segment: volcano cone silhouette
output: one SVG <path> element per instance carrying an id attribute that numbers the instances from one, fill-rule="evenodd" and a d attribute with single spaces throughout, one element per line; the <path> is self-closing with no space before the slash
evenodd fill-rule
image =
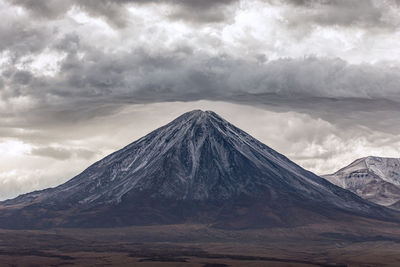
<path id="1" fill-rule="evenodd" d="M 354 194 L 338 187 L 299 166 L 210 111 L 195 110 L 184 114 L 168 124 L 97 162 L 69 181 L 57 187 L 26 194 L 0 204 L 0 226 L 10 228 L 83 227 L 110 227 L 132 225 L 191 223 L 209 223 L 219 227 L 236 228 L 278 226 L 290 226 L 326 220 L 346 220 L 356 216 L 392 219 L 392 215 L 389 210 L 363 200 Z"/>

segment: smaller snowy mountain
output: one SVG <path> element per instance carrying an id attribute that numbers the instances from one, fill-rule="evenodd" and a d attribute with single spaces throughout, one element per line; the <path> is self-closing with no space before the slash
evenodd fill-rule
<path id="1" fill-rule="evenodd" d="M 349 165 L 332 174 L 321 176 L 334 184 L 351 191 L 363 198 L 378 204 L 390 207 L 396 209 L 400 209 L 400 159 L 396 158 L 386 158 L 369 156 L 364 158 L 358 159 Z"/>

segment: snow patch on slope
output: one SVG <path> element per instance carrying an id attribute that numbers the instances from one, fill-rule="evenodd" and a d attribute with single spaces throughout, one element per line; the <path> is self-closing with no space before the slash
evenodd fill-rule
<path id="1" fill-rule="evenodd" d="M 333 174 L 322 176 L 326 179 L 334 184 L 351 191 L 355 193 L 361 197 L 381 205 L 390 206 L 399 201 L 400 201 L 400 159 L 396 158 L 386 158 L 369 156 L 357 160 Z"/>

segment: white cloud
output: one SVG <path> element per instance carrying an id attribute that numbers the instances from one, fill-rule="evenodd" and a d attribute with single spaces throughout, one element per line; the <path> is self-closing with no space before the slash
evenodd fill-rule
<path id="1" fill-rule="evenodd" d="M 30 146 L 18 140 L 9 140 L 5 139 L 7 140 L 2 140 L 0 143 L 0 154 L 6 157 L 13 156 L 19 156 L 29 152 L 31 148 Z"/>

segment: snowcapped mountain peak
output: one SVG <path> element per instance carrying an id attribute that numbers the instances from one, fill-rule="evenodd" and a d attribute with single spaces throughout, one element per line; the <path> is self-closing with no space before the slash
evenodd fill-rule
<path id="1" fill-rule="evenodd" d="M 349 165 L 339 170 L 333 174 L 324 176 L 329 181 L 343 188 L 350 190 L 362 197 L 379 204 L 389 206 L 400 200 L 400 158 L 389 158 L 373 156 L 369 156 L 355 160 Z"/>
<path id="2" fill-rule="evenodd" d="M 366 164 L 368 169 L 369 169 L 385 181 L 388 182 L 395 184 L 400 186 L 400 159 L 398 158 L 392 158 L 374 157 L 370 156 L 365 159 Z"/>
<path id="3" fill-rule="evenodd" d="M 223 217 L 236 218 L 235 211 L 237 207 L 243 207 L 240 212 L 247 214 L 252 218 L 243 220 L 250 223 L 283 224 L 289 209 L 297 210 L 301 214 L 306 210 L 305 214 L 313 213 L 319 216 L 339 210 L 367 216 L 388 213 L 380 208 L 364 201 L 352 193 L 348 192 L 305 170 L 285 157 L 228 122 L 212 111 L 193 110 L 182 115 L 171 122 L 95 163 L 80 174 L 60 186 L 23 195 L 0 204 L 7 207 L 26 208 L 27 212 L 15 215 L 17 221 L 26 214 L 33 214 L 39 209 L 49 209 L 57 213 L 66 210 L 90 211 L 87 218 L 74 218 L 74 224 L 83 220 L 89 224 L 98 223 L 97 217 L 102 216 L 106 221 L 110 220 L 109 214 L 118 212 L 116 220 L 125 224 L 180 220 L 206 213 L 206 219 Z M 69 224 L 73 213 L 63 213 Z M 309 216 L 299 216 L 310 222 Z M 128 215 L 134 211 L 135 216 Z"/>
<path id="4" fill-rule="evenodd" d="M 180 116 L 173 121 L 177 121 L 176 120 L 194 119 L 199 122 L 202 120 L 206 120 L 204 119 L 215 117 L 213 118 L 218 118 L 222 119 L 221 117 L 214 112 L 209 110 L 204 111 L 199 109 L 197 109 L 185 113 Z"/>
<path id="5" fill-rule="evenodd" d="M 345 175 L 349 176 L 359 174 L 370 172 L 374 174 L 384 181 L 392 183 L 400 186 L 400 158 L 389 158 L 373 156 L 368 156 L 356 160 L 349 165 L 339 170 L 335 174 Z"/>

